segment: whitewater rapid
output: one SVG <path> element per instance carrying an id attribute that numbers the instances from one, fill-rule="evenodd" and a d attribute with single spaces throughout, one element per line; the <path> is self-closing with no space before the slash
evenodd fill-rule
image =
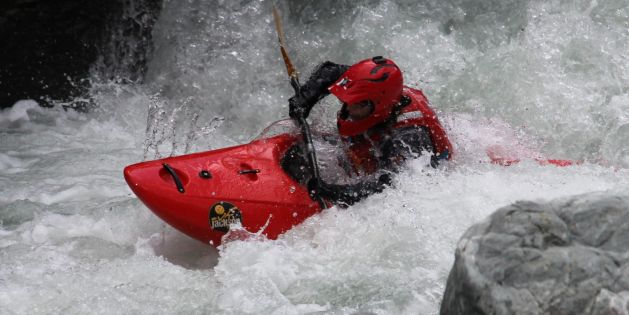
<path id="1" fill-rule="evenodd" d="M 356 314 L 437 314 L 458 238 L 471 226 L 500 207 L 519 200 L 547 200 L 596 191 L 613 195 L 627 192 L 629 181 L 629 74 L 627 1 L 465 1 L 415 3 L 410 1 L 367 1 L 355 4 L 280 2 L 291 53 L 304 78 L 319 61 L 330 60 L 345 63 L 380 54 L 393 58 L 403 68 L 407 84 L 423 89 L 439 114 L 455 146 L 455 160 L 435 170 L 422 159 L 410 162 L 406 171 L 395 178 L 395 186 L 348 209 L 330 208 L 273 241 L 231 242 L 217 250 L 186 237 L 158 220 L 128 189 L 121 174 L 124 166 L 149 158 L 217 148 L 247 142 L 273 121 L 287 117 L 286 100 L 291 93 L 276 44 L 268 1 L 252 1 L 244 5 L 223 1 L 166 2 L 154 31 L 155 51 L 145 84 L 129 86 L 99 82 L 90 93 L 98 108 L 88 113 L 65 111 L 62 107 L 42 108 L 27 100 L 0 112 L 0 314 Z M 562 168 L 541 165 L 529 160 L 506 168 L 488 163 L 485 148 L 500 146 L 521 157 L 533 154 L 584 161 L 580 165 Z M 332 102 L 312 115 L 333 114 Z"/>

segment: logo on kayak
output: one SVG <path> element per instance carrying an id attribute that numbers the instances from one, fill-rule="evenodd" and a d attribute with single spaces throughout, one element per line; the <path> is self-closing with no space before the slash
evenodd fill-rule
<path id="1" fill-rule="evenodd" d="M 241 213 L 239 209 L 231 203 L 225 202 L 220 202 L 215 204 L 210 208 L 209 215 L 209 222 L 212 229 L 223 232 L 228 232 L 231 224 L 241 224 Z"/>

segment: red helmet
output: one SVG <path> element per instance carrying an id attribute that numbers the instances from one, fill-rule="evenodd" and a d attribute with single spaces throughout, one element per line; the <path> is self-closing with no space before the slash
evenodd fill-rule
<path id="1" fill-rule="evenodd" d="M 338 114 L 337 123 L 340 135 L 348 137 L 357 135 L 386 120 L 390 115 L 396 104 L 400 102 L 402 96 L 403 82 L 402 73 L 394 62 L 379 56 L 359 62 L 350 67 L 333 85 L 329 87 L 329 91 L 345 104 Z M 355 110 L 362 110 L 358 107 L 368 108 L 368 112 L 358 117 L 348 114 Z"/>

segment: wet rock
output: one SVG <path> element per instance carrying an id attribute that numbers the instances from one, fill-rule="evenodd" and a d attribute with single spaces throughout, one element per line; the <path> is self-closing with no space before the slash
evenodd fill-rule
<path id="1" fill-rule="evenodd" d="M 498 210 L 486 220 L 470 228 L 458 243 L 454 265 L 450 273 L 441 307 L 441 314 L 601 314 L 629 314 L 629 198 L 602 194 L 586 194 L 545 204 L 532 202 L 519 202 Z"/>
<path id="2" fill-rule="evenodd" d="M 0 70 L 0 108 L 12 106 L 19 99 L 35 99 L 39 103 L 45 105 L 53 101 L 69 101 L 85 92 L 89 86 L 90 71 L 101 71 L 91 66 L 100 59 L 110 71 L 104 75 L 118 74 L 117 63 L 121 54 L 138 55 L 132 62 L 122 61 L 132 80 L 143 73 L 145 55 L 150 49 L 150 31 L 159 11 L 161 0 L 128 1 L 124 0 L 99 0 L 87 1 L 65 0 L 52 1 L 40 0 L 5 0 L 0 3 L 0 59 L 2 63 Z M 125 44 L 130 43 L 132 51 Z"/>

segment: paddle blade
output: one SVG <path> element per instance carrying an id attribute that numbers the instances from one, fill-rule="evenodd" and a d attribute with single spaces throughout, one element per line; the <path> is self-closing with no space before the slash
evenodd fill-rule
<path id="1" fill-rule="evenodd" d="M 281 19 L 279 13 L 277 9 L 274 4 L 273 9 L 273 14 L 275 25 L 276 31 L 278 35 L 278 39 L 282 56 L 287 69 L 287 74 L 288 72 L 289 77 L 297 79 L 298 77 L 297 72 L 292 63 L 286 51 L 284 37 L 284 33 L 282 28 Z"/>

